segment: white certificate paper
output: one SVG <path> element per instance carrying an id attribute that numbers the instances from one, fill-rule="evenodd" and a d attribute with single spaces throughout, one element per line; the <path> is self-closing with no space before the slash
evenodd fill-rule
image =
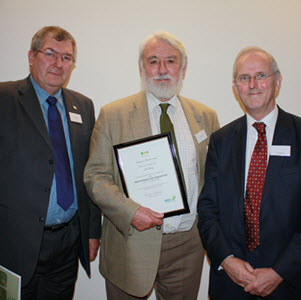
<path id="1" fill-rule="evenodd" d="M 122 181 L 125 194 L 136 202 L 157 212 L 164 213 L 165 217 L 187 213 L 189 212 L 185 190 L 181 176 L 176 155 L 170 134 L 162 134 L 158 135 L 127 143 L 114 146 L 115 153 Z"/>

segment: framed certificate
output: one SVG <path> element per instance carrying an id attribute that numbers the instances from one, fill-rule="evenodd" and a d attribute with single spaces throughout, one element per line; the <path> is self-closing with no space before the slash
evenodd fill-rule
<path id="1" fill-rule="evenodd" d="M 164 217 L 168 217 L 182 214 L 190 212 L 186 196 L 183 180 L 181 174 L 177 157 L 170 133 L 165 133 L 113 146 L 125 195 L 136 202 L 157 212 L 164 213 Z"/>

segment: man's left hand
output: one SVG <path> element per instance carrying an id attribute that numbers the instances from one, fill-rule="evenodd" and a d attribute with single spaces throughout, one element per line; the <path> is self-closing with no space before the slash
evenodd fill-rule
<path id="1" fill-rule="evenodd" d="M 271 294 L 278 286 L 283 280 L 272 268 L 260 268 L 255 270 L 253 274 L 254 276 L 255 274 L 255 280 L 245 287 L 245 292 L 248 292 L 253 295 L 257 295 L 263 297 L 265 297 Z"/>
<path id="2" fill-rule="evenodd" d="M 98 239 L 89 239 L 89 256 L 90 262 L 94 261 L 96 258 L 97 254 L 100 244 L 100 240 Z"/>

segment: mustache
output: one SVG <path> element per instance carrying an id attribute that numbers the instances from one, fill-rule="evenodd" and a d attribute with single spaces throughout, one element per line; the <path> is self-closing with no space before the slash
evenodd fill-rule
<path id="1" fill-rule="evenodd" d="M 161 80 L 168 79 L 173 80 L 173 78 L 168 74 L 164 74 L 166 75 L 158 75 L 152 78 L 154 80 Z"/>

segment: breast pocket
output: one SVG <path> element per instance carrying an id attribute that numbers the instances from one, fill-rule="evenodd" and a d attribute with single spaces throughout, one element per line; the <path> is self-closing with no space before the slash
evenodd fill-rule
<path id="1" fill-rule="evenodd" d="M 289 192 L 299 190 L 301 189 L 300 170 L 300 168 L 294 167 L 292 168 L 286 168 L 279 170 L 279 175 L 281 184 L 283 184 L 286 189 L 286 192 Z"/>

